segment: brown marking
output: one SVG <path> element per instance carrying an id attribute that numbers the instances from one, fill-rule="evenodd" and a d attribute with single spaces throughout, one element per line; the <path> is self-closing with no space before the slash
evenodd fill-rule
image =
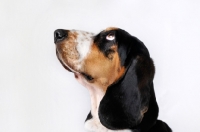
<path id="1" fill-rule="evenodd" d="M 145 109 L 144 107 L 142 111 L 141 109 L 141 113 L 142 115 L 148 111 L 148 107 L 145 107 Z"/>
<path id="2" fill-rule="evenodd" d="M 91 83 L 101 89 L 105 92 L 107 89 L 109 85 L 116 81 L 123 75 L 125 71 L 124 67 L 121 67 L 119 56 L 117 52 L 114 52 L 112 55 L 113 59 L 111 60 L 104 55 L 94 43 L 91 48 L 91 52 L 89 53 L 87 58 L 84 61 L 83 67 L 82 68 L 82 72 L 83 72 L 93 77 L 94 79 Z"/>
<path id="3" fill-rule="evenodd" d="M 116 27 L 109 27 L 107 28 L 103 31 L 108 31 L 120 29 Z"/>
<path id="4" fill-rule="evenodd" d="M 113 53 L 116 52 L 117 52 L 117 45 L 114 45 L 109 48 L 114 52 L 111 52 L 105 55 L 111 60 L 113 59 Z"/>
<path id="5" fill-rule="evenodd" d="M 120 67 L 122 68 L 118 69 L 118 75 L 115 80 L 115 82 L 119 80 L 124 74 L 126 69 L 124 68 L 126 67 Z"/>
<path id="6" fill-rule="evenodd" d="M 143 118 L 145 113 L 148 111 L 148 107 L 144 107 L 141 111 L 141 118 L 142 116 L 141 120 Z"/>
<path id="7" fill-rule="evenodd" d="M 117 52 L 117 45 L 115 45 L 117 44 L 113 45 L 109 48 Z"/>

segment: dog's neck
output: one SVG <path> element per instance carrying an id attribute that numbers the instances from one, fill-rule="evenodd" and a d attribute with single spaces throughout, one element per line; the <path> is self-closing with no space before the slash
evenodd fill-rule
<path id="1" fill-rule="evenodd" d="M 98 89 L 91 87 L 87 87 L 89 90 L 90 95 L 91 99 L 91 114 L 92 114 L 94 118 L 98 118 L 99 119 L 98 115 L 98 111 L 100 103 L 100 102 L 102 99 L 105 93 L 101 90 L 97 88 Z"/>
<path id="2" fill-rule="evenodd" d="M 105 94 L 105 92 L 101 89 L 97 87 L 94 86 L 86 81 L 81 75 L 76 73 L 75 76 L 75 77 L 80 84 L 81 84 L 88 89 L 90 95 L 91 101 L 91 113 L 94 119 L 95 117 L 98 121 L 99 119 L 98 115 L 98 111 L 100 103 L 100 102 Z"/>

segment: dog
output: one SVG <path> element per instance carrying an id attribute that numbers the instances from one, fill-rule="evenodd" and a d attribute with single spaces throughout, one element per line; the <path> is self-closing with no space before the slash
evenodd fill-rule
<path id="1" fill-rule="evenodd" d="M 88 131 L 97 132 L 172 132 L 171 128 L 164 122 L 157 119 L 159 111 L 154 91 L 153 81 L 155 70 L 154 64 L 146 47 L 139 39 L 129 34 L 129 33 L 122 29 L 114 27 L 109 27 L 97 34 L 78 30 L 69 30 L 57 29 L 54 33 L 54 42 L 56 46 L 56 54 L 63 67 L 74 74 L 77 81 L 89 90 L 91 101 L 91 110 L 88 115 L 85 122 L 85 127 Z"/>

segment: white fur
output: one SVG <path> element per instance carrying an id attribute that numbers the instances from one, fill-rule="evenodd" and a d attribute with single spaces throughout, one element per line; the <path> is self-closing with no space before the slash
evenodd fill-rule
<path id="1" fill-rule="evenodd" d="M 101 124 L 99 118 L 98 114 L 98 110 L 100 102 L 105 94 L 101 89 L 94 86 L 90 83 L 87 82 L 83 76 L 82 78 L 82 75 L 78 73 L 75 73 L 76 78 L 78 82 L 88 89 L 90 94 L 91 100 L 91 107 L 92 105 L 91 109 L 92 119 L 86 121 L 85 124 L 85 128 L 90 132 L 130 132 L 132 131 L 127 129 L 123 130 L 112 130 L 108 129 Z"/>
<path id="2" fill-rule="evenodd" d="M 121 130 L 112 130 L 108 129 L 101 124 L 100 121 L 98 121 L 93 118 L 91 119 L 86 121 L 85 124 L 85 128 L 90 132 L 132 132 L 132 131 L 127 129 Z"/>
<path id="3" fill-rule="evenodd" d="M 71 33 L 75 32 L 79 35 L 77 35 L 76 43 L 77 41 L 77 46 L 76 48 L 80 56 L 79 61 L 82 62 L 85 57 L 86 57 L 90 50 L 93 40 L 92 38 L 94 35 L 95 34 L 83 31 L 75 30 L 70 31 L 73 32 Z"/>

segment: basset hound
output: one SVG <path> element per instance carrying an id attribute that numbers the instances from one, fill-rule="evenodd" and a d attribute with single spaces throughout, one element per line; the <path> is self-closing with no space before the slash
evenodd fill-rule
<path id="1" fill-rule="evenodd" d="M 153 81 L 155 69 L 154 64 L 145 45 L 137 38 L 131 35 L 127 32 L 125 30 L 113 27 L 109 27 L 98 34 L 95 34 L 88 32 L 76 30 L 67 30 L 59 29 L 54 32 L 54 41 L 56 45 L 56 53 L 59 60 L 66 69 L 74 74 L 78 82 L 88 89 L 91 99 L 91 110 L 86 119 L 85 123 L 85 127 L 88 131 L 97 132 L 171 132 L 170 128 L 167 124 L 160 120 L 157 120 L 158 114 L 158 107 L 155 96 L 153 84 Z"/>

